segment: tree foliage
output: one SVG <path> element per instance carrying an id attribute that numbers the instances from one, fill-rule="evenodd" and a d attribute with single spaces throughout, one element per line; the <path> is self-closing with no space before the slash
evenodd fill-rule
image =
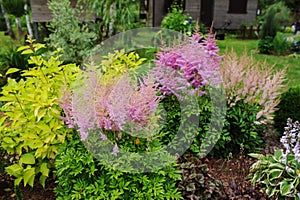
<path id="1" fill-rule="evenodd" d="M 24 7 L 25 3 L 25 0 L 3 0 L 2 4 L 3 6 L 3 7 L 8 14 L 11 14 L 15 16 L 16 17 L 20 17 L 24 15 L 25 13 Z"/>

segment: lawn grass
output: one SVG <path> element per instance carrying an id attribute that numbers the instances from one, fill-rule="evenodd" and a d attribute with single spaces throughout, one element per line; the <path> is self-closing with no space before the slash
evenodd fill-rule
<path id="1" fill-rule="evenodd" d="M 20 45 L 20 42 L 17 40 L 13 40 L 9 37 L 11 36 L 7 36 L 4 34 L 5 33 L 1 31 L 0 34 L 0 43 L 1 49 L 0 47 L 0 52 L 6 51 L 7 49 L 15 47 L 16 45 Z"/>
<path id="2" fill-rule="evenodd" d="M 274 65 L 274 69 L 277 70 L 282 69 L 286 67 L 287 69 L 287 77 L 289 82 L 289 86 L 292 87 L 300 86 L 300 59 L 286 56 L 277 56 L 258 54 L 257 52 L 258 40 L 238 40 L 233 37 L 234 36 L 230 36 L 225 38 L 225 40 L 221 40 L 217 41 L 217 43 L 220 49 L 220 53 L 223 54 L 226 52 L 226 49 L 230 50 L 232 49 L 239 55 L 241 55 L 246 51 L 248 55 L 252 55 L 256 61 L 264 63 L 262 62 L 266 61 L 270 67 Z"/>

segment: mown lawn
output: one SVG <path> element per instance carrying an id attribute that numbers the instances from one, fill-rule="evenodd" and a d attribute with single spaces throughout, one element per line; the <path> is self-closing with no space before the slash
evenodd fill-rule
<path id="1" fill-rule="evenodd" d="M 280 69 L 287 68 L 287 77 L 289 82 L 289 86 L 291 87 L 300 86 L 300 59 L 286 56 L 277 56 L 258 54 L 257 52 L 258 40 L 238 40 L 233 37 L 234 36 L 230 36 L 226 38 L 224 39 L 226 40 L 221 40 L 217 41 L 217 43 L 220 48 L 221 55 L 222 54 L 223 54 L 228 50 L 234 49 L 235 52 L 239 55 L 241 55 L 246 51 L 248 55 L 252 55 L 257 61 L 262 62 L 266 61 L 270 67 L 274 65 L 274 70 Z"/>

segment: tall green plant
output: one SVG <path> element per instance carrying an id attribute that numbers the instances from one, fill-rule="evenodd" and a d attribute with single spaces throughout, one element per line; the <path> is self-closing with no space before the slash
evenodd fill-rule
<path id="1" fill-rule="evenodd" d="M 49 7 L 53 12 L 53 18 L 49 26 L 49 27 L 52 32 L 47 40 L 49 43 L 50 47 L 55 48 L 59 47 L 64 49 L 64 51 L 62 59 L 67 62 L 80 63 L 83 61 L 84 57 L 88 55 L 89 51 L 94 45 L 94 43 L 97 38 L 95 33 L 90 31 L 86 25 L 81 25 L 80 13 L 79 9 L 70 7 L 70 0 L 54 0 L 49 3 Z"/>
<path id="2" fill-rule="evenodd" d="M 276 35 L 277 31 L 277 27 L 275 15 L 276 15 L 276 10 L 272 7 L 268 9 L 263 19 L 264 20 L 262 26 L 261 33 L 260 31 L 260 36 L 262 40 L 268 38 L 266 37 L 271 37 L 273 39 Z"/>
<path id="3" fill-rule="evenodd" d="M 137 20 L 139 12 L 136 12 L 136 10 L 139 10 L 138 1 L 134 0 L 111 0 L 103 1 L 85 0 L 81 0 L 86 3 L 87 3 L 94 12 L 100 17 L 102 22 L 102 26 L 107 33 L 108 37 L 109 36 L 115 31 L 118 29 L 120 31 L 124 31 L 133 28 L 133 23 L 134 25 L 135 20 Z"/>
<path id="4" fill-rule="evenodd" d="M 15 16 L 16 18 L 16 22 L 18 29 L 18 30 L 21 35 L 22 29 L 22 27 L 20 19 L 25 13 L 24 7 L 25 5 L 25 0 L 2 0 L 2 3 L 3 7 L 7 13 Z"/>
<path id="5" fill-rule="evenodd" d="M 59 52 L 54 52 L 49 59 L 45 59 L 40 55 L 36 55 L 37 51 L 46 46 L 41 44 L 34 44 L 32 40 L 26 40 L 31 44 L 18 48 L 24 54 L 29 54 L 32 56 L 28 59 L 29 64 L 33 64 L 35 67 L 22 71 L 22 75 L 24 78 L 17 82 L 15 79 L 8 79 L 8 83 L 2 90 L 0 99 L 4 104 L 1 109 L 2 115 L 0 119 L 0 138 L 2 147 L 10 154 L 17 154 L 19 158 L 18 162 L 6 168 L 7 172 L 15 177 L 15 185 L 19 185 L 23 181 L 25 185 L 29 185 L 33 187 L 35 179 L 37 176 L 41 184 L 45 187 L 45 181 L 50 174 L 50 172 L 53 167 L 53 162 L 57 154 L 60 145 L 73 130 L 67 129 L 60 117 L 62 110 L 59 106 L 57 100 L 58 100 L 62 85 L 75 79 L 78 68 L 75 64 L 62 65 L 62 62 L 58 60 L 60 56 Z M 18 71 L 20 69 L 10 68 L 5 75 Z"/>

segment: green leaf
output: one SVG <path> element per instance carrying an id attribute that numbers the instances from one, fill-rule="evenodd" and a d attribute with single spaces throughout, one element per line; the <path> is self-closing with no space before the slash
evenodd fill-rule
<path id="1" fill-rule="evenodd" d="M 20 163 L 23 164 L 35 164 L 35 158 L 33 154 L 29 153 L 25 154 L 23 154 L 20 159 Z"/>
<path id="2" fill-rule="evenodd" d="M 45 44 L 37 43 L 35 44 L 34 45 L 34 50 L 37 51 L 40 49 L 45 48 L 46 48 L 46 45 Z"/>
<path id="3" fill-rule="evenodd" d="M 22 51 L 28 49 L 30 49 L 30 46 L 26 45 L 27 46 L 22 46 L 17 49 L 17 52 Z"/>
<path id="4" fill-rule="evenodd" d="M 286 196 L 292 192 L 293 186 L 294 188 L 293 182 L 288 182 L 288 180 L 283 180 L 280 184 L 280 193 L 284 196 Z"/>
<path id="5" fill-rule="evenodd" d="M 20 71 L 20 69 L 14 68 L 9 68 L 5 74 L 6 75 L 14 73 Z"/>
<path id="6" fill-rule="evenodd" d="M 20 184 L 20 183 L 23 179 L 23 177 L 17 177 L 19 178 L 15 179 L 14 184 L 15 186 Z"/>
<path id="7" fill-rule="evenodd" d="M 39 181 L 41 185 L 45 188 L 45 184 L 47 177 L 48 176 L 45 176 L 41 175 Z"/>
<path id="8" fill-rule="evenodd" d="M 268 174 L 269 175 L 269 179 L 271 180 L 280 178 L 280 177 L 283 172 L 283 170 L 279 169 L 271 169 Z"/>
<path id="9" fill-rule="evenodd" d="M 29 49 L 24 50 L 21 54 L 25 54 L 23 55 L 29 54 L 33 54 L 34 53 L 33 50 Z"/>
<path id="10" fill-rule="evenodd" d="M 282 150 L 277 150 L 274 152 L 274 156 L 275 160 L 280 161 L 281 161 L 283 153 Z"/>
<path id="11" fill-rule="evenodd" d="M 24 177 L 23 175 L 24 179 L 24 185 L 25 187 L 28 183 L 31 187 L 33 187 L 35 175 L 35 168 L 30 168 L 30 167 L 24 170 Z"/>
<path id="12" fill-rule="evenodd" d="M 261 159 L 265 156 L 261 154 L 250 153 L 249 155 L 248 153 L 249 156 L 257 159 Z"/>
<path id="13" fill-rule="evenodd" d="M 22 174 L 23 168 L 20 164 L 14 164 L 12 165 L 5 168 L 5 169 L 7 173 L 16 177 L 18 177 Z"/>
<path id="14" fill-rule="evenodd" d="M 40 167 L 40 171 L 42 174 L 42 176 L 48 177 L 50 169 L 49 171 L 49 169 L 47 165 L 47 163 L 42 163 Z"/>

